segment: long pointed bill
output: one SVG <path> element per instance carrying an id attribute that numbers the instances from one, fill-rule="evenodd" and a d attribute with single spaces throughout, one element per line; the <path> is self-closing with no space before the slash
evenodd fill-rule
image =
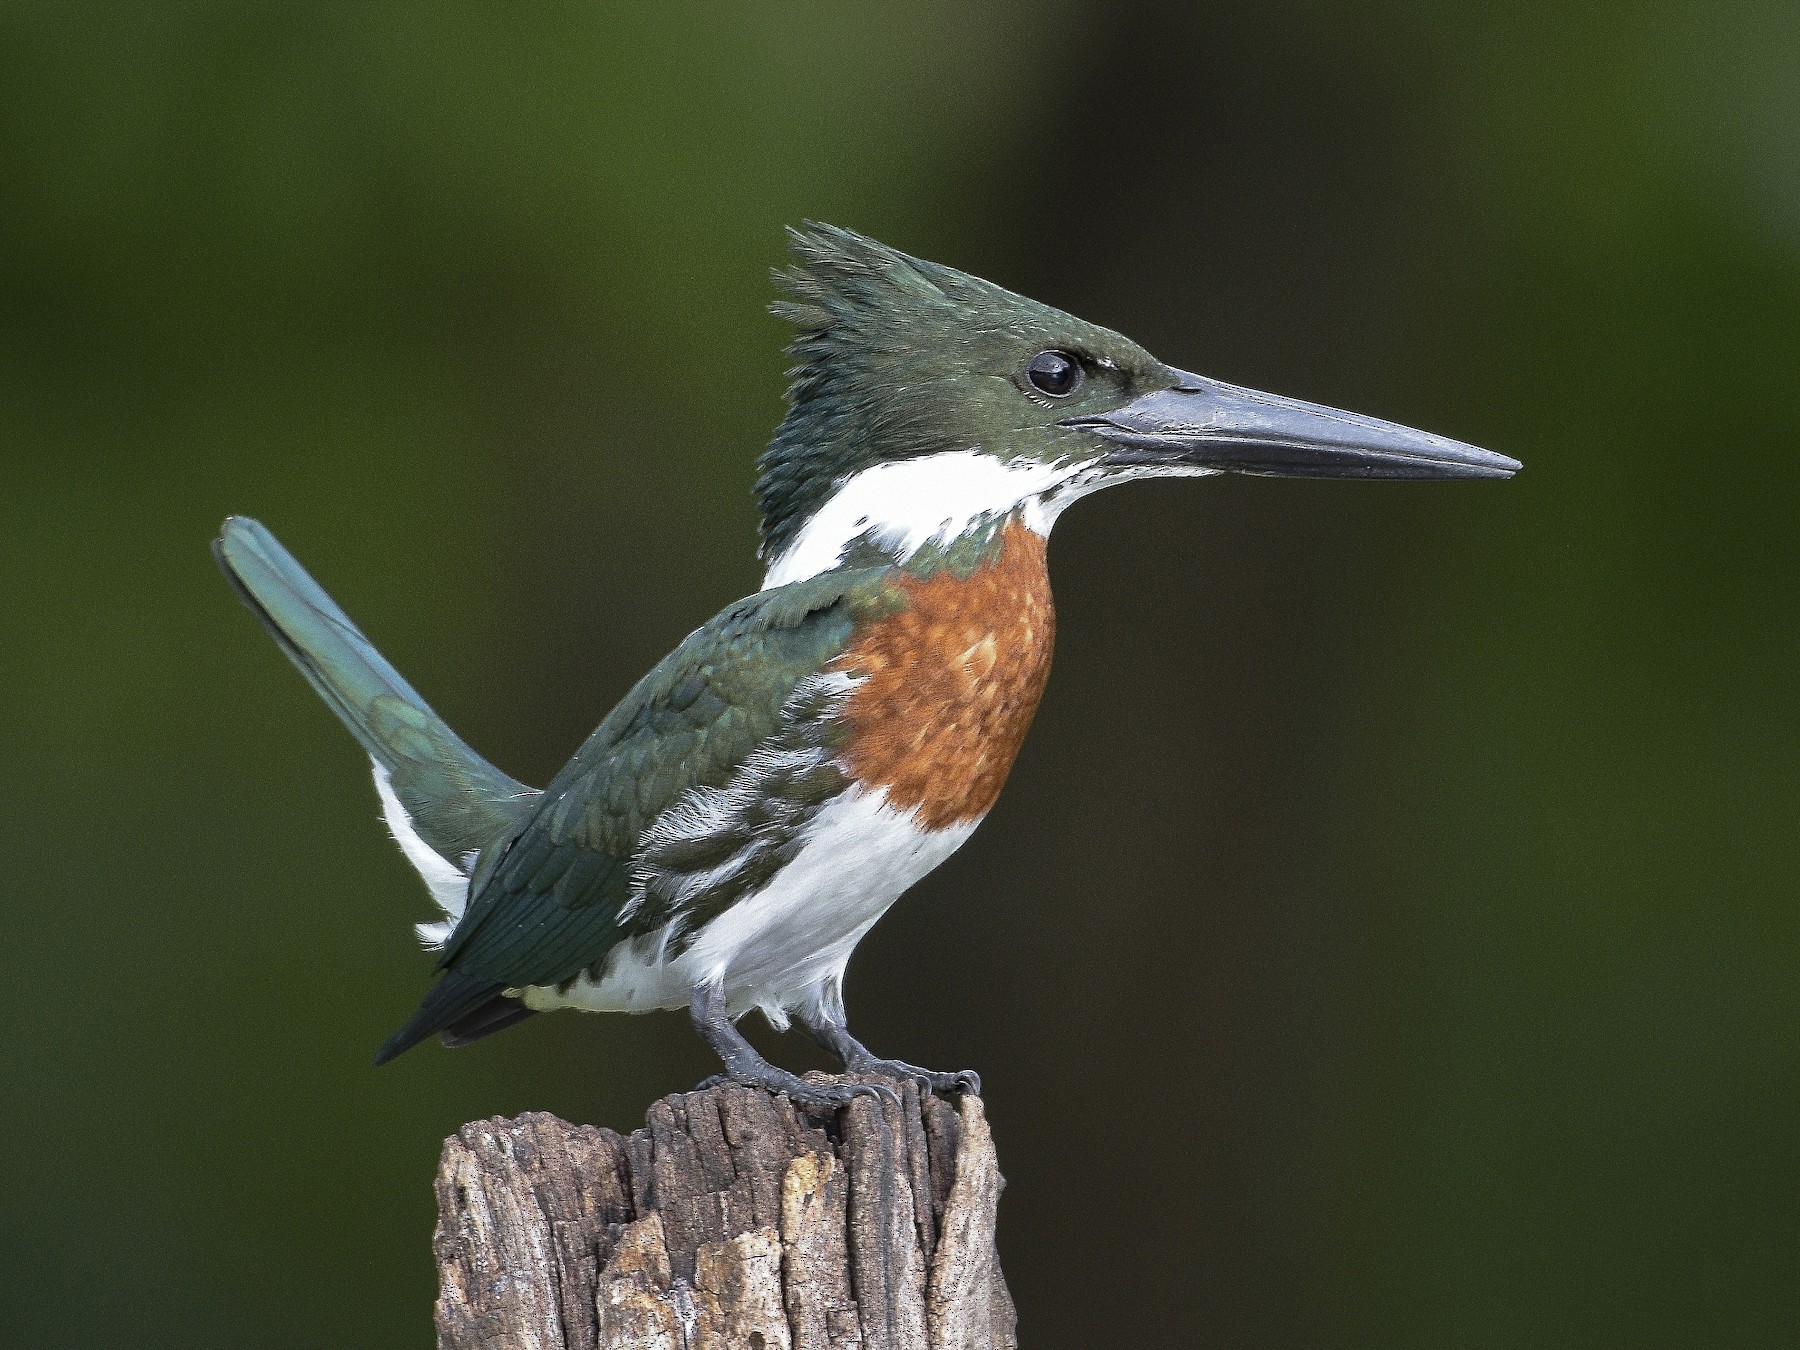
<path id="1" fill-rule="evenodd" d="M 1508 478 L 1521 467 L 1519 461 L 1466 444 L 1370 417 L 1264 393 L 1181 372 L 1178 386 L 1147 394 L 1110 413 L 1068 418 L 1061 425 L 1090 431 L 1119 445 L 1106 462 L 1122 467 L 1183 466 L 1266 476 L 1357 478 Z"/>

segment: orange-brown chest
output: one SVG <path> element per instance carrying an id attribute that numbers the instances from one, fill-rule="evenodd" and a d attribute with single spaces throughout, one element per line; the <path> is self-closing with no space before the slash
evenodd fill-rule
<path id="1" fill-rule="evenodd" d="M 1046 540 L 1019 524 L 1007 525 L 994 560 L 963 577 L 942 570 L 928 578 L 903 578 L 904 606 L 858 631 L 832 667 L 862 677 L 846 706 L 844 760 L 852 775 L 865 786 L 885 788 L 892 807 L 914 811 L 918 824 L 931 830 L 981 818 L 995 802 L 1036 710 L 1048 677 L 1054 637 L 1054 613 L 1045 562 Z"/>

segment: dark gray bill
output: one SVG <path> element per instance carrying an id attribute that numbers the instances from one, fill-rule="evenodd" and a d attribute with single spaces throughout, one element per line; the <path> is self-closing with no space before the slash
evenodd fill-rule
<path id="1" fill-rule="evenodd" d="M 1140 397 L 1110 413 L 1066 418 L 1061 425 L 1088 430 L 1119 445 L 1106 462 L 1120 466 L 1184 465 L 1265 476 L 1359 478 L 1508 478 L 1521 467 L 1519 461 L 1460 442 L 1371 417 L 1251 390 L 1183 372 L 1178 385 Z"/>

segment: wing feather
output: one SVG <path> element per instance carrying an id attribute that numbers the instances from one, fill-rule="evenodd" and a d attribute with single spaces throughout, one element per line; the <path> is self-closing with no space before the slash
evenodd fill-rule
<path id="1" fill-rule="evenodd" d="M 715 890 L 765 874 L 780 855 L 780 827 L 802 817 L 807 796 L 821 800 L 835 791 L 821 751 L 829 706 L 807 682 L 845 648 L 857 623 L 897 603 L 885 568 L 821 576 L 741 600 L 683 642 L 614 709 L 543 795 L 519 835 L 492 868 L 476 875 L 467 912 L 446 943 L 439 967 L 513 987 L 557 985 L 600 963 L 615 943 L 668 923 L 672 905 L 693 904 L 707 887 L 656 888 L 658 869 L 638 866 L 645 841 L 674 839 L 653 829 L 667 814 L 690 821 L 695 811 L 731 830 L 761 831 L 754 855 L 719 873 Z M 722 818 L 711 794 L 743 792 L 744 769 L 778 780 L 775 792 L 794 801 L 773 808 L 778 819 L 758 820 L 748 797 Z"/>

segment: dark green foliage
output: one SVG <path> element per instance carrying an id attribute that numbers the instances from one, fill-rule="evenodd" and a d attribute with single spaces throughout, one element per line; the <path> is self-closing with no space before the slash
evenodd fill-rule
<path id="1" fill-rule="evenodd" d="M 789 233 L 794 265 L 774 277 L 791 298 L 774 303 L 772 312 L 796 325 L 787 415 L 758 464 L 757 500 L 763 514 L 763 556 L 773 556 L 845 477 L 880 462 L 974 447 L 1003 457 L 1030 456 L 1056 461 L 1093 451 L 1091 439 L 1055 425 L 1073 412 L 1097 410 L 1172 381 L 1173 373 L 1133 341 L 953 268 L 914 258 L 847 229 L 811 223 Z M 1026 385 L 1022 374 L 1031 356 L 1047 348 L 1068 351 L 1088 363 L 1087 384 L 1076 397 L 1053 404 Z"/>

